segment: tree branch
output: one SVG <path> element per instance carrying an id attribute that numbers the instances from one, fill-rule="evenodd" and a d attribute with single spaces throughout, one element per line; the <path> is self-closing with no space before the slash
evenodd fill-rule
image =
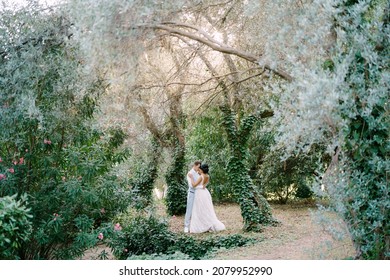
<path id="1" fill-rule="evenodd" d="M 238 50 L 215 40 L 203 30 L 202 30 L 197 27 L 192 25 L 176 23 L 172 22 L 166 22 L 168 23 L 156 24 L 139 25 L 138 28 L 146 28 L 158 30 L 163 30 L 176 35 L 185 37 L 203 44 L 207 46 L 216 51 L 226 54 L 234 55 L 239 57 L 250 62 L 258 64 L 260 58 L 244 51 Z M 293 77 L 286 72 L 282 70 L 278 69 L 274 69 L 265 63 L 264 68 L 273 72 L 282 78 L 288 81 L 292 81 Z M 193 30 L 200 34 L 200 35 L 183 30 L 182 28 L 185 28 Z"/>

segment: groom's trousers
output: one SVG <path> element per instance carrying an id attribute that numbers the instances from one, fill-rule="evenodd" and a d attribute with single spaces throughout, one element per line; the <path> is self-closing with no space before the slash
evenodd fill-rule
<path id="1" fill-rule="evenodd" d="M 190 187 L 188 190 L 187 201 L 186 211 L 185 218 L 185 227 L 189 227 L 190 225 L 191 216 L 193 207 L 195 192 L 195 188 Z"/>

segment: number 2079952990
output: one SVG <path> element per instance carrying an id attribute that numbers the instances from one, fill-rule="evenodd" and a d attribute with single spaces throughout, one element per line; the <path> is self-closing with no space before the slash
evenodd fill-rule
<path id="1" fill-rule="evenodd" d="M 270 267 L 230 267 L 226 266 L 228 267 L 213 267 L 212 270 L 212 275 L 264 275 L 264 276 L 268 275 L 272 275 L 272 268 Z"/>

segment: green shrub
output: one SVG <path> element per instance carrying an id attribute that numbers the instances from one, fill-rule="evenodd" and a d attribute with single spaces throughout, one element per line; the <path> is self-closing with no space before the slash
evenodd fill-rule
<path id="1" fill-rule="evenodd" d="M 230 249 L 236 247 L 241 247 L 255 242 L 255 239 L 249 238 L 244 237 L 238 234 L 233 235 L 225 236 L 211 236 L 205 239 L 198 240 L 190 236 L 180 236 L 176 238 L 174 246 L 170 248 L 170 251 L 179 251 L 189 256 L 193 259 L 200 259 L 207 258 L 211 253 L 217 249 L 222 248 Z"/>
<path id="2" fill-rule="evenodd" d="M 299 198 L 305 199 L 310 198 L 313 196 L 313 191 L 305 184 L 299 184 L 295 194 L 296 197 Z"/>
<path id="3" fill-rule="evenodd" d="M 77 44 L 66 36 L 70 25 L 65 18 L 54 13 L 45 14 L 31 6 L 11 13 L 1 10 L 0 15 L 0 74 L 1 78 L 0 87 L 0 197 L 28 193 L 32 230 L 29 240 L 16 252 L 19 259 L 73 259 L 81 256 L 85 250 L 95 245 L 98 240 L 96 230 L 99 225 L 112 219 L 117 213 L 128 207 L 130 193 L 126 188 L 126 180 L 120 180 L 116 177 L 114 167 L 127 157 L 128 152 L 120 147 L 126 137 L 122 130 L 114 128 L 103 131 L 98 129 L 93 119 L 98 107 L 99 97 L 104 93 L 107 86 L 104 80 L 99 77 L 85 75 Z"/>
<path id="4" fill-rule="evenodd" d="M 306 154 L 302 153 L 282 160 L 283 155 L 283 151 L 279 150 L 273 150 L 267 153 L 263 159 L 258 174 L 261 192 L 265 194 L 267 198 L 275 200 L 282 204 L 286 204 L 290 198 L 310 198 L 313 194 L 313 193 L 308 186 L 314 181 L 316 169 L 319 167 L 318 162 L 322 159 L 324 151 L 323 147 L 313 145 L 312 149 Z M 273 143 L 272 140 L 269 144 Z"/>
<path id="5" fill-rule="evenodd" d="M 112 238 L 108 243 L 117 259 L 126 259 L 130 256 L 134 255 L 149 254 L 155 254 L 166 253 L 170 247 L 174 244 L 175 235 L 168 230 L 168 225 L 165 221 L 161 220 L 154 216 L 147 216 L 137 215 L 130 220 L 130 221 L 122 230 L 113 232 Z"/>
<path id="6" fill-rule="evenodd" d="M 112 224 L 107 225 L 103 234 L 111 237 L 107 243 L 112 250 L 116 259 L 200 259 L 205 258 L 216 249 L 221 248 L 230 248 L 242 246 L 254 242 L 254 239 L 244 237 L 240 235 L 209 237 L 205 239 L 197 240 L 191 236 L 175 234 L 169 231 L 167 222 L 152 215 L 147 216 L 138 214 L 134 217 L 130 217 L 128 221 L 123 221 L 123 224 L 128 223 L 128 225 L 119 230 L 113 230 Z"/>
<path id="7" fill-rule="evenodd" d="M 0 197 L 0 259 L 18 259 L 18 252 L 23 244 L 23 243 L 27 241 L 32 231 L 32 227 L 30 209 L 26 208 L 27 196 L 23 195 L 18 201 L 16 195 L 10 196 Z"/>

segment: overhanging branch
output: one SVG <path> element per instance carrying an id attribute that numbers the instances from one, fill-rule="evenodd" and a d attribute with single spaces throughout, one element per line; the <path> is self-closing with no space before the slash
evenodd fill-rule
<path id="1" fill-rule="evenodd" d="M 162 30 L 174 35 L 186 37 L 187 38 L 198 42 L 207 46 L 216 51 L 226 54 L 234 55 L 250 62 L 258 64 L 260 58 L 250 53 L 233 48 L 223 43 L 219 42 L 213 38 L 209 35 L 203 30 L 197 27 L 192 25 L 169 22 L 170 23 L 156 24 L 149 24 L 137 26 L 140 28 L 148 28 L 158 30 Z M 293 79 L 291 75 L 284 71 L 280 69 L 276 69 L 265 63 L 264 68 L 273 72 L 277 75 L 284 79 L 288 81 L 292 81 Z M 196 33 L 186 31 L 183 28 L 194 30 Z"/>

